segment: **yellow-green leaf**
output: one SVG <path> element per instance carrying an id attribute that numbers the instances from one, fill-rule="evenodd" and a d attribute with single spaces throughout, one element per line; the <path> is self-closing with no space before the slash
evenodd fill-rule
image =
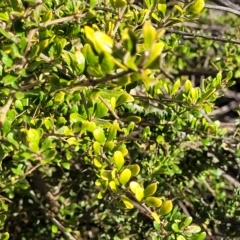
<path id="1" fill-rule="evenodd" d="M 99 128 L 98 128 L 93 131 L 93 135 L 96 141 L 98 141 L 100 143 L 104 143 L 106 139 L 105 136 L 103 129 Z"/>
<path id="2" fill-rule="evenodd" d="M 102 164 L 97 158 L 94 158 L 93 162 L 96 167 L 98 168 L 102 168 L 103 165 Z"/>
<path id="3" fill-rule="evenodd" d="M 104 146 L 104 150 L 109 151 L 111 151 L 114 147 L 114 142 L 112 141 L 108 141 L 106 142 L 105 142 Z"/>
<path id="4" fill-rule="evenodd" d="M 111 37 L 104 33 L 99 31 L 98 31 L 94 33 L 94 36 L 96 44 L 96 50 L 101 49 L 99 50 L 110 54 L 112 53 L 113 43 L 113 39 Z"/>
<path id="5" fill-rule="evenodd" d="M 117 169 L 115 168 L 114 167 L 111 173 L 112 175 L 112 179 L 115 179 L 117 174 Z"/>
<path id="6" fill-rule="evenodd" d="M 99 154 L 101 150 L 101 146 L 100 143 L 95 141 L 93 145 L 94 152 L 97 154 Z"/>
<path id="7" fill-rule="evenodd" d="M 122 185 L 124 185 L 130 180 L 131 176 L 131 171 L 128 169 L 124 169 L 121 173 L 119 179 L 119 180 Z"/>
<path id="8" fill-rule="evenodd" d="M 131 181 L 129 185 L 130 190 L 135 194 L 136 194 L 137 189 L 142 187 L 140 185 L 140 184 L 135 181 Z"/>
<path id="9" fill-rule="evenodd" d="M 194 14 L 198 14 L 203 10 L 205 3 L 205 1 L 203 0 L 196 0 L 186 9 L 188 13 L 192 14 L 196 15 Z"/>
<path id="10" fill-rule="evenodd" d="M 126 207 L 126 208 L 131 209 L 134 207 L 134 206 L 131 200 L 125 196 L 123 195 L 122 194 L 121 199 Z"/>
<path id="11" fill-rule="evenodd" d="M 180 79 L 178 79 L 174 84 L 171 91 L 171 96 L 174 96 L 176 94 L 180 87 L 181 81 L 180 83 Z"/>
<path id="12" fill-rule="evenodd" d="M 136 189 L 135 196 L 138 201 L 141 201 L 143 199 L 144 195 L 144 189 L 141 187 L 137 187 Z"/>
<path id="13" fill-rule="evenodd" d="M 154 220 L 159 224 L 161 223 L 160 219 L 157 213 L 156 212 L 152 212 L 152 214 L 151 214 Z"/>
<path id="14" fill-rule="evenodd" d="M 108 134 L 107 141 L 111 141 L 116 138 L 117 132 L 117 131 L 119 128 L 119 124 L 117 123 L 113 123 L 109 129 Z"/>
<path id="15" fill-rule="evenodd" d="M 102 199 L 104 196 L 104 192 L 102 191 L 98 193 L 97 197 L 98 199 Z"/>
<path id="16" fill-rule="evenodd" d="M 117 193 L 117 187 L 115 182 L 114 181 L 110 181 L 109 185 L 111 189 L 114 193 Z"/>
<path id="17" fill-rule="evenodd" d="M 141 117 L 135 116 L 130 116 L 124 119 L 125 122 L 132 122 L 137 123 L 141 122 Z"/>
<path id="18" fill-rule="evenodd" d="M 40 140 L 40 136 L 39 132 L 35 129 L 31 129 L 27 130 L 27 138 L 30 143 L 33 143 L 38 144 Z"/>
<path id="19" fill-rule="evenodd" d="M 102 173 L 100 174 L 102 178 L 102 179 L 106 180 L 111 181 L 112 179 L 111 171 L 104 170 L 100 172 Z"/>
<path id="20" fill-rule="evenodd" d="M 118 151 L 115 151 L 113 157 L 114 162 L 118 170 L 119 170 L 123 167 L 125 160 L 124 162 L 124 158 L 122 152 Z"/>
<path id="21" fill-rule="evenodd" d="M 140 168 L 138 164 L 131 164 L 133 165 L 129 165 L 127 168 L 131 171 L 131 175 L 133 176 L 137 176 L 140 171 Z"/>
<path id="22" fill-rule="evenodd" d="M 145 201 L 148 206 L 157 208 L 161 206 L 162 204 L 162 200 L 160 198 L 154 197 L 147 197 L 145 200 Z"/>
<path id="23" fill-rule="evenodd" d="M 156 36 L 156 30 L 149 21 L 146 21 L 143 26 L 143 33 L 144 43 L 147 49 L 150 49 L 155 40 Z"/>
<path id="24" fill-rule="evenodd" d="M 193 85 L 192 87 L 192 82 L 190 80 L 186 80 L 185 85 L 184 84 L 185 90 L 186 92 L 190 90 L 191 88 L 192 90 Z"/>
<path id="25" fill-rule="evenodd" d="M 157 183 L 153 183 L 149 185 L 148 185 L 146 189 L 144 191 L 144 196 L 147 197 L 152 195 L 156 192 L 157 188 Z"/>
<path id="26" fill-rule="evenodd" d="M 173 207 L 172 202 L 171 200 L 166 200 L 168 201 L 163 202 L 160 209 L 160 213 L 161 215 L 165 215 L 171 212 Z"/>
<path id="27" fill-rule="evenodd" d="M 127 1 L 125 0 L 110 0 L 110 2 L 112 6 L 112 7 L 116 9 L 117 8 L 122 8 L 127 5 Z"/>
<path id="28" fill-rule="evenodd" d="M 56 94 L 54 97 L 54 102 L 57 104 L 61 104 L 64 100 L 65 93 L 61 91 L 57 93 Z"/>
<path id="29" fill-rule="evenodd" d="M 145 64 L 144 63 L 144 68 L 147 68 L 155 59 L 159 58 L 164 47 L 164 43 L 162 42 L 158 42 L 154 44 L 153 45 L 150 51 L 149 56 Z"/>

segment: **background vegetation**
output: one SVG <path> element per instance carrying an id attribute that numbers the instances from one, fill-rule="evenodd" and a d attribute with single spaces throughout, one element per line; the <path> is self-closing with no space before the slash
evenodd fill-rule
<path id="1" fill-rule="evenodd" d="M 236 239 L 240 236 L 239 191 L 239 139 L 238 120 L 240 63 L 239 32 L 239 10 L 205 4 L 200 0 L 194 2 L 147 0 L 143 2 L 122 0 L 99 1 L 51 0 L 7 0 L 0 3 L 0 93 L 1 99 L 0 166 L 0 213 L 1 239 L 126 239 L 195 239 Z"/>

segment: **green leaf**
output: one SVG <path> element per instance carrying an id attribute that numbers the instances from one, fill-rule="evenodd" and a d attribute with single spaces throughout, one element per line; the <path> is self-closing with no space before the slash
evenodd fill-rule
<path id="1" fill-rule="evenodd" d="M 12 84 L 14 82 L 19 78 L 16 76 L 14 76 L 9 74 L 7 75 L 6 76 L 2 78 L 3 83 L 6 85 Z"/>
<path id="2" fill-rule="evenodd" d="M 119 124 L 117 123 L 113 123 L 109 129 L 108 134 L 107 141 L 111 141 L 115 139 L 117 134 L 117 130 L 119 129 Z"/>
<path id="3" fill-rule="evenodd" d="M 141 122 L 141 117 L 135 116 L 130 116 L 124 119 L 125 122 L 132 122 L 137 123 Z"/>
<path id="4" fill-rule="evenodd" d="M 123 166 L 125 162 L 124 159 L 122 152 L 118 151 L 115 151 L 113 155 L 113 159 L 115 164 L 117 168 L 117 170 L 120 170 Z"/>
<path id="5" fill-rule="evenodd" d="M 96 141 L 97 141 L 102 144 L 106 141 L 105 135 L 103 129 L 99 128 L 98 128 L 93 131 L 93 135 Z"/>
<path id="6" fill-rule="evenodd" d="M 102 70 L 100 65 L 98 64 L 97 64 L 93 66 L 91 65 L 87 67 L 87 72 L 90 76 L 94 77 L 99 78 L 104 76 L 104 74 Z"/>
<path id="7" fill-rule="evenodd" d="M 162 225 L 158 224 L 155 220 L 153 224 L 154 226 L 154 227 L 158 232 L 160 230 L 161 226 Z"/>
<path id="8" fill-rule="evenodd" d="M 90 44 L 85 44 L 82 50 L 82 52 L 85 58 L 87 64 L 90 65 L 94 65 L 98 63 L 98 56 L 95 55 L 93 51 Z"/>
<path id="9" fill-rule="evenodd" d="M 180 87 L 181 82 L 179 78 L 174 84 L 171 90 L 171 96 L 174 96 L 176 94 Z"/>
<path id="10" fill-rule="evenodd" d="M 22 92 L 16 92 L 15 94 L 15 98 L 19 100 L 23 99 L 25 96 L 26 95 Z"/>
<path id="11" fill-rule="evenodd" d="M 122 36 L 123 44 L 127 50 L 129 53 L 130 51 L 131 56 L 134 56 L 136 54 L 137 50 L 137 45 L 138 39 L 135 34 L 131 29 L 127 28 L 123 31 Z"/>
<path id="12" fill-rule="evenodd" d="M 189 226 L 192 222 L 193 218 L 191 217 L 187 217 L 184 222 L 183 224 L 183 228 L 185 228 Z"/>
<path id="13" fill-rule="evenodd" d="M 108 151 L 112 151 L 112 150 L 114 147 L 114 142 L 112 141 L 109 141 L 105 142 L 104 146 L 104 150 Z"/>
<path id="14" fill-rule="evenodd" d="M 177 235 L 177 240 L 186 240 L 186 238 L 184 236 L 180 235 L 178 237 Z"/>
<path id="15" fill-rule="evenodd" d="M 21 101 L 22 100 L 16 100 L 14 104 L 14 106 L 18 109 L 22 111 L 23 109 L 23 105 Z"/>
<path id="16" fill-rule="evenodd" d="M 8 232 L 1 234 L 1 236 L 0 240 L 8 240 L 10 236 Z"/>
<path id="17" fill-rule="evenodd" d="M 168 200 L 164 202 L 163 202 L 160 209 L 160 215 L 165 215 L 171 212 L 173 207 L 172 202 L 173 201 Z"/>
<path id="18" fill-rule="evenodd" d="M 53 233 L 57 233 L 58 231 L 58 227 L 54 225 L 52 225 L 51 230 Z"/>
<path id="19" fill-rule="evenodd" d="M 201 232 L 203 233 L 200 233 L 196 239 L 197 240 L 202 240 L 206 239 L 206 234 L 207 236 L 206 232 Z"/>
<path id="20" fill-rule="evenodd" d="M 69 170 L 71 165 L 70 164 L 69 162 L 61 162 L 61 166 L 66 169 Z"/>
<path id="21" fill-rule="evenodd" d="M 8 121 L 11 123 L 14 122 L 15 118 L 16 118 L 17 112 L 13 109 L 12 109 L 7 112 L 7 116 L 6 116 Z"/>
<path id="22" fill-rule="evenodd" d="M 160 198 L 154 197 L 148 197 L 144 200 L 145 202 L 148 206 L 157 208 L 161 206 L 162 204 L 162 200 Z"/>
<path id="23" fill-rule="evenodd" d="M 85 58 L 81 51 L 76 51 L 75 54 L 76 59 L 77 67 L 79 71 L 78 74 L 83 73 L 85 68 Z"/>
<path id="24" fill-rule="evenodd" d="M 12 132 L 10 132 L 7 136 L 7 140 L 17 148 L 19 146 L 19 142 L 14 139 L 14 136 Z"/>
<path id="25" fill-rule="evenodd" d="M 103 52 L 103 56 L 101 58 L 100 63 L 102 71 L 107 74 L 110 74 L 111 72 L 114 68 L 115 64 L 113 60 L 113 58 L 110 54 L 104 53 Z"/>
<path id="26" fill-rule="evenodd" d="M 13 64 L 13 60 L 10 58 L 9 57 L 5 52 L 0 50 L 0 52 L 2 56 L 1 61 L 2 59 L 3 64 L 7 66 L 7 67 L 11 67 Z M 0 27 L 0 31 L 1 33 L 1 29 Z"/>
<path id="27" fill-rule="evenodd" d="M 54 97 L 54 100 L 55 104 L 60 104 L 64 101 L 65 93 L 61 91 L 61 92 L 56 93 Z"/>
<path id="28" fill-rule="evenodd" d="M 148 185 L 146 189 L 144 191 L 144 196 L 147 197 L 152 195 L 156 192 L 157 188 L 157 183 L 153 183 L 149 185 Z"/>
<path id="29" fill-rule="evenodd" d="M 15 43 L 11 45 L 11 55 L 13 59 L 20 58 L 21 58 L 21 54 L 20 54 L 17 46 Z"/>
<path id="30" fill-rule="evenodd" d="M 117 99 L 116 106 L 119 106 L 125 103 L 134 101 L 134 98 L 129 94 L 125 93 L 123 94 Z"/>
<path id="31" fill-rule="evenodd" d="M 52 140 L 49 138 L 48 138 L 44 139 L 44 140 L 41 144 L 41 150 L 44 151 L 52 147 Z"/>
<path id="32" fill-rule="evenodd" d="M 11 122 L 10 122 L 7 120 L 5 120 L 2 127 L 3 135 L 5 136 L 11 129 Z"/>
<path id="33" fill-rule="evenodd" d="M 52 119 L 49 117 L 48 117 L 43 120 L 45 121 L 43 121 L 45 126 L 47 130 L 52 129 L 53 125 Z"/>
<path id="34" fill-rule="evenodd" d="M 130 180 L 131 176 L 131 171 L 128 169 L 124 169 L 121 173 L 119 177 L 119 180 L 122 185 L 124 185 Z"/>
<path id="35" fill-rule="evenodd" d="M 179 228 L 177 223 L 173 223 L 171 227 L 172 227 L 173 231 L 177 233 L 178 231 L 179 233 Z"/>

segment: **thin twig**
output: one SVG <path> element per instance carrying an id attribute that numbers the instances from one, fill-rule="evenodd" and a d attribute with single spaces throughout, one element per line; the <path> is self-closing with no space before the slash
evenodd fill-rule
<path id="1" fill-rule="evenodd" d="M 114 111 L 111 107 L 110 105 L 109 107 L 109 105 L 100 95 L 99 98 L 102 102 L 108 109 L 109 110 L 116 120 L 117 120 L 121 123 L 123 123 Z"/>
<path id="2" fill-rule="evenodd" d="M 10 108 L 13 101 L 14 100 L 10 97 L 5 105 L 1 108 L 0 113 L 0 126 L 2 126 L 4 124 L 7 113 Z"/>
<path id="3" fill-rule="evenodd" d="M 205 4 L 205 5 L 204 7 L 208 9 L 212 9 L 221 11 L 233 13 L 234 14 L 240 16 L 240 11 L 237 10 L 232 8 L 226 7 L 215 5 Z"/>
<path id="4" fill-rule="evenodd" d="M 128 6 L 127 4 L 126 7 L 125 5 L 119 13 L 118 19 L 112 32 L 112 36 L 114 36 L 117 32 L 119 27 L 124 14 Z"/>
<path id="5" fill-rule="evenodd" d="M 212 36 L 203 35 L 194 33 L 190 33 L 182 31 L 175 30 L 168 28 L 166 28 L 166 31 L 170 33 L 173 33 L 178 34 L 184 36 L 194 37 L 196 38 L 198 37 L 211 40 L 222 42 L 228 43 L 232 43 L 240 45 L 240 41 L 238 40 L 222 38 L 218 37 Z"/>

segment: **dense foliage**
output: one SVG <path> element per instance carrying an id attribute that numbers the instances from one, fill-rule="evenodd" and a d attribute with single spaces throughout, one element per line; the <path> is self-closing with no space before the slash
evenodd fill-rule
<path id="1" fill-rule="evenodd" d="M 0 164 L 1 210 L 0 221 L 2 232 L 1 239 L 154 239 L 214 239 L 218 236 L 233 238 L 240 235 L 239 223 L 240 219 L 239 208 L 239 161 L 238 130 L 233 123 L 234 131 L 223 128 L 223 109 L 215 109 L 216 104 L 222 107 L 222 100 L 218 100 L 224 93 L 233 94 L 237 104 L 239 97 L 230 88 L 239 77 L 240 50 L 238 46 L 239 24 L 238 11 L 224 10 L 222 15 L 201 0 L 185 2 L 158 0 L 146 0 L 142 3 L 123 0 L 98 1 L 56 0 L 7 0 L 0 3 L 0 85 L 1 101 Z"/>

